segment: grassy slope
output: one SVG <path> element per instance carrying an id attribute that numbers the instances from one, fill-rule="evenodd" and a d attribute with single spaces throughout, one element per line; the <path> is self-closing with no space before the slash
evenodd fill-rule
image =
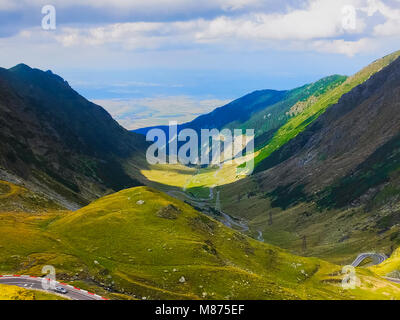
<path id="1" fill-rule="evenodd" d="M 398 201 L 399 170 L 395 171 L 397 158 L 393 154 L 383 152 L 376 152 L 381 157 L 374 157 L 379 160 L 374 163 L 373 170 L 366 169 L 359 174 L 343 179 L 341 189 L 336 186 L 325 200 L 329 200 L 328 204 L 343 200 L 355 198 L 361 194 L 379 179 L 386 182 L 385 187 L 372 199 L 367 203 L 367 211 L 362 208 L 352 208 L 345 210 L 333 207 L 318 208 L 312 203 L 306 203 L 300 204 L 286 210 L 282 210 L 271 205 L 270 199 L 266 199 L 263 194 L 258 193 L 257 184 L 251 179 L 242 180 L 234 185 L 223 186 L 221 194 L 224 210 L 234 216 L 247 219 L 252 230 L 252 236 L 257 237 L 257 231 L 263 232 L 265 241 L 291 250 L 291 252 L 321 257 L 330 261 L 343 263 L 351 261 L 359 252 L 374 250 L 388 254 L 400 244 L 400 233 L 398 229 L 398 213 L 400 203 Z M 396 52 L 377 61 L 353 77 L 359 79 L 367 77 L 399 56 L 400 52 Z M 252 192 L 258 195 L 243 198 L 241 202 L 237 202 L 237 193 L 248 194 Z M 302 236 L 307 236 L 308 247 L 306 251 L 302 249 Z M 273 223 L 269 223 L 271 214 Z M 392 145 L 398 140 L 394 139 Z"/>
<path id="2" fill-rule="evenodd" d="M 256 238 L 261 231 L 266 242 L 285 248 L 296 254 L 319 257 L 335 263 L 344 264 L 350 263 L 359 253 L 373 251 L 384 253 L 390 255 L 395 247 L 400 246 L 399 216 L 400 208 L 400 203 L 397 190 L 400 179 L 400 171 L 391 174 L 389 183 L 367 203 L 367 208 L 362 207 L 338 208 L 320 208 L 313 202 L 305 202 L 294 205 L 284 210 L 271 204 L 271 198 L 265 196 L 264 192 L 258 189 L 257 176 L 253 176 L 233 184 L 220 187 L 221 201 L 222 210 L 234 217 L 245 220 L 248 224 L 250 229 L 249 235 Z M 307 249 L 303 249 L 303 236 L 307 237 Z"/>
<path id="3" fill-rule="evenodd" d="M 372 270 L 376 273 L 382 276 L 387 276 L 396 278 L 400 278 L 400 248 L 397 248 L 389 258 L 379 265 L 371 267 L 370 269 Z"/>
<path id="4" fill-rule="evenodd" d="M 27 273 L 39 274 L 40 266 L 45 263 L 53 263 L 66 279 L 85 280 L 84 284 L 108 286 L 118 291 L 153 298 L 199 298 L 206 292 L 208 297 L 217 298 L 389 298 L 388 294 L 397 297 L 397 289 L 364 270 L 360 271 L 363 278 L 372 281 L 372 285 L 362 281 L 365 290 L 343 291 L 337 286 L 330 285 L 339 283 L 337 277 L 327 275 L 340 270 L 337 266 L 315 259 L 299 258 L 277 248 L 259 243 L 227 228 L 199 214 L 180 202 L 157 192 L 144 188 L 135 188 L 99 200 L 74 214 L 49 210 L 45 213 L 34 215 L 14 212 L 1 214 L 0 234 L 7 235 L 0 240 L 0 270 L 27 270 Z M 251 199 L 243 206 L 235 204 L 236 210 L 240 209 L 253 216 L 252 224 L 267 225 L 267 217 L 256 213 L 265 209 L 265 199 Z M 306 118 L 306 122 L 298 120 L 293 127 L 288 127 L 288 137 L 324 110 L 321 103 L 318 108 L 310 107 L 300 114 Z M 155 213 L 168 203 L 172 203 L 183 212 L 175 221 L 158 217 Z M 299 207 L 292 209 L 290 215 L 293 223 L 315 209 Z M 338 227 L 337 233 L 342 233 L 341 227 L 349 224 L 339 211 L 331 220 L 332 227 Z M 293 261 L 300 261 L 306 274 L 313 273 L 306 270 L 319 270 L 311 276 L 298 280 L 299 270 L 293 267 Z M 307 231 L 311 234 L 315 231 L 311 225 L 318 226 L 312 218 L 304 221 L 309 224 Z M 145 204 L 137 207 L 135 201 L 138 191 L 140 199 L 145 200 Z M 290 226 L 286 218 L 273 220 Z M 177 177 L 171 176 L 166 179 L 173 182 Z M 233 288 L 227 288 L 225 283 L 233 283 Z M 178 282 L 181 276 L 185 277 L 185 283 Z M 378 60 L 374 68 L 382 68 Z M 271 229 L 270 240 L 276 235 Z M 255 288 L 247 291 L 246 284 Z M 389 293 L 381 294 L 384 290 L 393 290 Z M 197 218 L 204 221 L 189 222 Z M 214 230 L 209 224 L 214 225 L 218 225 Z M 368 71 L 362 76 L 369 77 Z M 325 284 L 322 279 L 330 279 Z M 377 289 L 379 295 L 372 294 Z M 293 237 L 288 231 L 286 236 Z M 297 240 L 299 248 L 302 242 Z M 193 226 L 200 226 L 199 231 Z M 284 236 L 281 232 L 277 238 Z M 226 205 L 228 198 L 223 199 Z M 178 176 L 182 173 L 177 170 Z"/>
<path id="5" fill-rule="evenodd" d="M 34 193 L 23 187 L 4 181 L 0 181 L 0 211 L 15 211 L 34 212 L 46 210 L 60 210 L 61 208 L 59 205 L 45 197 L 45 196 Z"/>
<path id="6" fill-rule="evenodd" d="M 264 146 L 253 154 L 257 172 L 257 167 L 261 162 L 275 151 L 295 137 L 323 113 L 330 106 L 338 102 L 341 96 L 368 79 L 374 74 L 392 62 L 400 55 L 400 50 L 374 62 L 356 74 L 348 78 L 341 76 L 334 76 L 325 78 L 312 84 L 289 91 L 285 99 L 256 113 L 250 119 L 243 123 L 232 122 L 226 126 L 230 128 L 256 128 L 256 144 Z M 210 168 L 203 169 L 199 171 L 191 170 L 186 171 L 173 165 L 154 167 L 141 172 L 148 180 L 171 186 L 191 188 L 202 187 L 209 187 L 229 184 L 243 178 L 243 176 L 237 175 L 237 164 L 223 165 L 221 170 Z M 299 104 L 303 104 L 296 111 L 292 117 L 287 114 L 290 109 Z M 244 166 L 244 160 L 240 166 Z M 194 173 L 196 177 L 191 177 Z"/>
<path id="7" fill-rule="evenodd" d="M 267 139 L 269 140 L 272 136 L 274 132 L 291 119 L 292 115 L 290 111 L 292 108 L 311 99 L 315 99 L 318 97 L 342 84 L 347 78 L 346 76 L 332 75 L 310 84 L 288 91 L 285 98 L 273 105 L 267 107 L 251 116 L 251 118 L 244 123 L 234 122 L 230 123 L 227 127 L 233 129 L 241 128 L 242 129 L 254 128 L 256 137 L 255 144 L 257 148 L 265 145 Z"/>
<path id="8" fill-rule="evenodd" d="M 389 205 L 396 201 L 400 196 L 400 134 L 398 134 L 391 139 L 376 150 L 363 162 L 354 169 L 355 173 L 350 176 L 343 177 L 317 195 L 318 204 L 323 207 L 330 208 L 341 208 L 354 201 L 371 189 L 380 185 L 382 186 L 378 193 L 367 202 L 366 206 L 369 211 L 376 211 L 380 206 Z M 380 231 L 384 231 L 400 221 L 397 217 L 397 212 L 393 209 L 393 214 L 380 221 Z"/>
<path id="9" fill-rule="evenodd" d="M 358 208 L 352 208 L 344 210 L 325 210 L 321 211 L 312 203 L 302 203 L 285 210 L 271 207 L 270 200 L 259 194 L 252 196 L 239 190 L 242 196 L 239 203 L 237 199 L 237 194 L 231 193 L 227 195 L 228 190 L 224 189 L 221 194 L 223 200 L 222 207 L 225 212 L 233 216 L 247 221 L 251 231 L 249 235 L 257 237 L 257 232 L 262 232 L 264 240 L 269 243 L 285 248 L 296 254 L 319 257 L 340 264 L 346 264 L 352 262 L 359 253 L 373 251 L 389 254 L 394 243 L 399 244 L 397 229 L 390 230 L 384 234 L 379 234 L 371 223 L 371 215 Z M 306 237 L 307 247 L 303 249 L 303 237 Z M 377 211 L 375 215 L 380 216 L 386 213 Z"/>
<path id="10" fill-rule="evenodd" d="M 28 290 L 23 288 L 15 287 L 17 286 L 0 285 L 0 300 L 65 300 L 57 295 L 49 294 L 44 292 L 33 290 Z"/>
<path id="11" fill-rule="evenodd" d="M 292 116 L 288 114 L 291 108 L 302 102 L 306 103 L 310 97 L 316 98 L 338 86 L 348 78 L 344 76 L 334 75 L 322 79 L 318 81 L 286 92 L 283 98 L 279 101 L 271 105 L 260 100 L 252 101 L 251 104 L 245 104 L 246 100 L 239 99 L 235 104 L 241 103 L 247 108 L 265 103 L 265 107 L 255 113 L 247 120 L 243 122 L 239 120 L 228 123 L 223 127 L 231 129 L 239 129 L 254 128 L 256 136 L 255 144 L 257 150 L 265 145 L 265 141 L 270 139 L 275 131 L 289 120 Z M 178 165 L 156 165 L 141 171 L 141 174 L 151 181 L 159 183 L 154 185 L 158 188 L 165 190 L 160 184 L 187 189 L 193 194 L 200 195 L 208 192 L 208 187 L 222 185 L 234 182 L 244 177 L 237 174 L 237 170 L 238 164 L 245 162 L 246 158 L 241 158 L 236 163 L 228 164 L 225 163 L 221 169 L 217 168 L 207 168 L 199 170 Z M 257 152 L 250 157 L 258 156 Z"/>
<path id="12" fill-rule="evenodd" d="M 301 204 L 287 210 L 272 207 L 270 201 L 261 194 L 258 194 L 257 185 L 252 179 L 245 179 L 234 184 L 236 171 L 234 167 L 225 166 L 215 175 L 216 170 L 208 169 L 201 170 L 195 177 L 191 178 L 189 173 L 185 178 L 189 183 L 189 187 L 208 187 L 214 185 L 221 185 L 222 209 L 233 216 L 246 219 L 252 231 L 250 235 L 257 237 L 257 231 L 263 232 L 266 241 L 288 249 L 298 254 L 315 255 L 322 257 L 331 261 L 343 263 L 351 261 L 360 251 L 378 250 L 390 254 L 393 248 L 400 244 L 400 233 L 390 227 L 399 222 L 395 214 L 390 214 L 390 210 L 379 208 L 384 203 L 388 203 L 398 189 L 395 181 L 382 190 L 371 202 L 378 225 L 371 225 L 370 216 L 361 209 L 340 210 L 333 208 L 320 210 L 312 204 Z M 313 120 L 315 116 L 320 114 L 332 103 L 353 86 L 366 79 L 398 57 L 400 52 L 396 52 L 388 56 L 376 61 L 349 79 L 342 85 L 320 96 L 320 100 L 313 104 L 306 104 L 306 108 L 301 113 L 294 117 L 278 132 L 282 133 L 282 140 L 278 134 L 275 140 L 279 145 L 289 140 Z M 174 171 L 166 182 L 167 175 L 161 171 L 150 171 L 146 173 L 149 179 L 182 187 L 183 185 L 175 182 L 180 181 L 180 171 Z M 354 196 L 354 190 L 364 190 L 353 183 L 346 196 Z M 308 246 L 305 253 L 302 248 L 302 236 L 308 236 Z M 206 188 L 201 192 L 196 192 L 197 197 L 208 192 Z M 273 223 L 271 226 L 269 213 L 273 214 Z M 264 151 L 270 148 L 275 149 L 273 142 Z M 363 183 L 361 187 L 365 188 L 369 183 Z M 262 113 L 257 116 L 263 121 Z M 241 201 L 237 200 L 239 196 L 243 197 Z M 385 229 L 390 230 L 382 235 Z"/>
<path id="13" fill-rule="evenodd" d="M 351 90 L 358 85 L 364 82 L 377 72 L 388 65 L 400 56 L 400 51 L 397 51 L 374 62 L 354 75 L 350 77 L 343 83 L 339 86 L 321 95 L 316 102 L 304 110 L 299 114 L 292 118 L 277 131 L 266 147 L 262 149 L 260 153 L 255 158 L 255 162 L 256 166 L 264 159 L 283 145 L 295 137 L 307 127 L 311 123 L 316 119 L 330 106 L 338 102 L 341 96 Z"/>
<path id="14" fill-rule="evenodd" d="M 341 267 L 313 258 L 297 257 L 284 250 L 251 239 L 199 213 L 186 204 L 155 190 L 144 187 L 138 187 L 107 196 L 76 212 L 12 213 L 1 212 L 0 235 L 0 273 L 18 272 L 39 275 L 42 265 L 49 264 L 56 266 L 58 278 L 69 281 L 85 288 L 104 294 L 104 287 L 115 292 L 108 297 L 120 298 L 177 299 L 231 299 L 375 299 L 400 298 L 400 287 L 388 283 L 367 270 L 358 270 L 362 286 L 354 290 L 344 290 L 340 287 Z M 138 200 L 143 200 L 144 204 L 138 204 Z M 184 276 L 185 282 L 179 281 Z"/>

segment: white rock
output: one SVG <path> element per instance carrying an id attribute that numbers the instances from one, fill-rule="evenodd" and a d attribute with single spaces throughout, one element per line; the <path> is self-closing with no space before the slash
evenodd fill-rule
<path id="1" fill-rule="evenodd" d="M 145 203 L 144 200 L 139 200 L 135 203 L 139 205 L 143 205 Z"/>
<path id="2" fill-rule="evenodd" d="M 179 280 L 180 283 L 185 283 L 186 281 L 185 277 L 183 275 Z"/>

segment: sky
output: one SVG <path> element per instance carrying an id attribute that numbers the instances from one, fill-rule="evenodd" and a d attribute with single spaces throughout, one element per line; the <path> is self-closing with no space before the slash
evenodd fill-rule
<path id="1" fill-rule="evenodd" d="M 374 60 L 400 48 L 400 0 L 157 0 L 0 0 L 0 67 L 8 68 L 21 63 L 59 74 L 79 93 L 106 108 L 125 128 L 132 129 L 146 126 L 165 124 L 173 120 L 183 123 L 254 90 L 265 89 L 286 90 L 312 82 L 331 74 L 351 75 Z M 49 14 L 48 5 L 55 9 L 55 16 Z"/>

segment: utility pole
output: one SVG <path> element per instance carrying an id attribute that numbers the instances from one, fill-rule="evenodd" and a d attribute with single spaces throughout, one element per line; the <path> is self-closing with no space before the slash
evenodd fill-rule
<path id="1" fill-rule="evenodd" d="M 302 239 L 303 239 L 302 248 L 302 249 L 304 253 L 307 249 L 307 240 L 305 234 Z"/>

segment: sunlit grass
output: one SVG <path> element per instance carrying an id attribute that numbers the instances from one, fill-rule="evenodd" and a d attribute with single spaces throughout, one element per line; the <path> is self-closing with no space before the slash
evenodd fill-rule
<path id="1" fill-rule="evenodd" d="M 57 295 L 39 291 L 35 290 L 30 290 L 14 286 L 4 285 L 0 285 L 0 300 L 65 300 L 65 299 Z"/>
<path id="2" fill-rule="evenodd" d="M 0 213 L 0 259 L 1 273 L 17 273 L 40 275 L 42 266 L 49 264 L 55 266 L 58 278 L 78 284 L 104 295 L 104 287 L 111 287 L 117 293 L 107 296 L 116 298 L 183 299 L 358 299 L 376 298 L 381 299 L 400 298 L 400 288 L 377 277 L 370 272 L 359 270 L 360 279 L 373 283 L 353 291 L 343 290 L 335 279 L 340 277 L 341 267 L 319 259 L 299 257 L 279 248 L 251 239 L 194 210 L 191 206 L 158 191 L 143 186 L 122 191 L 100 199 L 76 212 L 14 213 Z M 385 294 L 379 291 L 384 287 Z"/>

